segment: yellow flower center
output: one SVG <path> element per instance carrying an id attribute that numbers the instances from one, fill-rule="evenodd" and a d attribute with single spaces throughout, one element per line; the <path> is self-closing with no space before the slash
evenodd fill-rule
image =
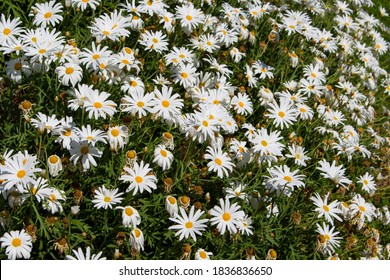
<path id="1" fill-rule="evenodd" d="M 227 222 L 231 219 L 231 215 L 227 212 L 226 212 L 222 215 L 222 219 Z"/>
<path id="2" fill-rule="evenodd" d="M 96 60 L 100 58 L 101 57 L 100 54 L 94 54 L 92 57 L 92 59 Z"/>
<path id="3" fill-rule="evenodd" d="M 22 102 L 21 105 L 23 109 L 27 110 L 31 109 L 32 105 L 31 102 L 30 102 L 26 100 Z"/>
<path id="4" fill-rule="evenodd" d="M 293 25 L 289 25 L 290 30 L 291 29 L 295 29 L 295 26 Z"/>
<path id="5" fill-rule="evenodd" d="M 52 164 L 56 164 L 59 160 L 58 156 L 54 155 L 51 155 L 49 158 L 49 162 Z"/>
<path id="6" fill-rule="evenodd" d="M 323 207 L 321 207 L 325 210 L 323 211 L 329 212 L 330 210 L 330 209 L 327 205 L 323 205 Z"/>
<path id="7" fill-rule="evenodd" d="M 164 157 L 167 157 L 167 152 L 164 150 L 160 150 L 160 154 Z"/>
<path id="8" fill-rule="evenodd" d="M 161 103 L 163 107 L 168 108 L 170 106 L 170 102 L 167 100 L 163 100 L 165 101 L 161 101 L 163 102 Z"/>
<path id="9" fill-rule="evenodd" d="M 51 18 L 52 14 L 51 12 L 47 12 L 44 14 L 44 18 L 49 19 L 47 18 Z"/>
<path id="10" fill-rule="evenodd" d="M 283 112 L 279 112 L 278 115 L 279 117 L 283 118 L 285 115 L 285 113 Z"/>
<path id="11" fill-rule="evenodd" d="M 187 196 L 182 196 L 180 199 L 181 203 L 183 204 L 187 204 L 190 200 L 191 199 Z"/>
<path id="12" fill-rule="evenodd" d="M 286 177 L 285 175 L 283 179 L 289 182 L 290 182 L 292 181 L 292 177 L 286 175 Z"/>
<path id="13" fill-rule="evenodd" d="M 80 150 L 81 154 L 88 154 L 89 153 L 89 149 L 88 146 L 82 146 Z"/>
<path id="14" fill-rule="evenodd" d="M 267 141 L 263 140 L 261 141 L 261 145 L 265 147 L 269 145 L 268 144 Z"/>
<path id="15" fill-rule="evenodd" d="M 112 129 L 111 131 L 111 135 L 115 137 L 117 137 L 120 133 L 119 129 Z"/>
<path id="16" fill-rule="evenodd" d="M 141 108 L 144 107 L 145 103 L 144 105 L 144 102 L 140 101 L 138 103 L 137 101 L 137 106 Z"/>
<path id="17" fill-rule="evenodd" d="M 62 134 L 67 137 L 71 136 L 72 135 L 72 131 L 70 129 L 66 129 Z"/>
<path id="18" fill-rule="evenodd" d="M 209 124 L 205 119 L 203 122 L 202 120 L 202 125 L 206 127 L 210 126 L 209 125 Z"/>
<path id="19" fill-rule="evenodd" d="M 238 103 L 239 107 L 244 107 L 244 103 L 240 101 Z"/>
<path id="20" fill-rule="evenodd" d="M 110 34 L 110 32 L 105 30 L 106 31 L 101 32 L 106 36 L 109 36 Z"/>
<path id="21" fill-rule="evenodd" d="M 136 156 L 136 152 L 133 150 L 129 151 L 126 153 L 127 158 L 132 159 L 134 159 Z"/>
<path id="22" fill-rule="evenodd" d="M 201 251 L 200 250 L 199 255 L 202 259 L 206 259 L 207 257 L 207 255 L 205 251 Z"/>
<path id="23" fill-rule="evenodd" d="M 94 102 L 94 107 L 100 109 L 98 108 L 102 108 L 102 106 L 103 106 L 101 102 Z"/>
<path id="24" fill-rule="evenodd" d="M 158 39 L 154 38 L 152 40 L 154 44 L 157 44 L 159 42 Z"/>
<path id="25" fill-rule="evenodd" d="M 50 198 L 48 198 L 52 201 L 56 201 L 57 199 L 57 198 L 54 194 L 50 194 Z"/>
<path id="26" fill-rule="evenodd" d="M 87 136 L 87 140 L 93 141 L 92 140 L 95 138 L 92 136 Z"/>
<path id="27" fill-rule="evenodd" d="M 366 179 L 365 181 L 364 179 L 363 184 L 368 185 L 369 183 Z"/>
<path id="28" fill-rule="evenodd" d="M 111 200 L 111 198 L 109 197 L 105 197 L 104 200 L 104 202 L 109 203 Z"/>
<path id="29" fill-rule="evenodd" d="M 314 79 L 315 78 L 317 77 L 316 73 L 312 72 L 314 73 L 311 73 L 311 75 Z"/>
<path id="30" fill-rule="evenodd" d="M 17 175 L 17 177 L 21 179 L 27 175 L 25 174 L 27 174 L 25 170 L 19 170 L 16 175 Z"/>
<path id="31" fill-rule="evenodd" d="M 22 68 L 22 63 L 18 62 L 16 62 L 14 66 L 14 68 L 16 71 L 20 71 Z"/>
<path id="32" fill-rule="evenodd" d="M 134 212 L 133 211 L 130 207 L 127 207 L 125 210 L 125 214 L 128 216 L 132 216 Z"/>
<path id="33" fill-rule="evenodd" d="M 168 199 L 169 203 L 173 205 L 174 204 L 176 204 L 176 199 L 173 197 L 172 196 L 168 197 Z"/>
<path id="34" fill-rule="evenodd" d="M 216 164 L 220 166 L 222 165 L 222 163 L 221 159 L 217 158 L 216 157 L 215 162 Z"/>
<path id="35" fill-rule="evenodd" d="M 65 71 L 65 73 L 69 75 L 73 73 L 74 71 L 75 70 L 71 67 L 67 67 Z"/>
<path id="36" fill-rule="evenodd" d="M 8 35 L 11 33 L 11 29 L 7 28 L 6 28 L 3 30 L 3 34 L 7 36 Z"/>
<path id="37" fill-rule="evenodd" d="M 134 81 L 131 81 L 130 85 L 133 87 L 135 87 L 139 84 L 137 82 L 133 80 Z"/>
<path id="38" fill-rule="evenodd" d="M 38 51 L 41 55 L 42 54 L 46 53 L 46 49 L 41 49 Z"/>
<path id="39" fill-rule="evenodd" d="M 361 205 L 360 207 L 359 205 L 359 210 L 362 212 L 366 212 L 366 208 L 365 207 Z"/>
<path id="40" fill-rule="evenodd" d="M 301 110 L 299 111 L 303 113 L 306 112 L 306 109 L 302 107 L 298 110 Z"/>
<path id="41" fill-rule="evenodd" d="M 137 239 L 138 238 L 139 238 L 141 234 L 141 231 L 138 229 L 134 229 L 134 233 Z"/>
<path id="42" fill-rule="evenodd" d="M 130 62 L 128 60 L 124 59 L 123 58 L 122 63 L 126 65 L 130 64 Z"/>
<path id="43" fill-rule="evenodd" d="M 12 241 L 12 246 L 17 247 L 21 246 L 22 242 L 21 239 L 17 238 L 14 238 Z"/>
<path id="44" fill-rule="evenodd" d="M 135 181 L 139 184 L 143 182 L 143 178 L 140 176 L 136 176 L 135 179 Z"/>
<path id="45" fill-rule="evenodd" d="M 193 228 L 193 223 L 189 221 L 185 224 L 186 229 L 187 228 L 188 229 Z"/>
<path id="46" fill-rule="evenodd" d="M 189 22 L 190 21 L 193 19 L 191 15 L 187 15 L 186 18 Z"/>
<path id="47" fill-rule="evenodd" d="M 185 57 L 185 55 L 183 54 L 181 54 L 178 56 L 182 59 L 186 58 Z"/>
<path id="48" fill-rule="evenodd" d="M 185 79 L 189 76 L 188 75 L 186 72 L 182 72 L 184 73 L 181 73 L 181 77 Z"/>

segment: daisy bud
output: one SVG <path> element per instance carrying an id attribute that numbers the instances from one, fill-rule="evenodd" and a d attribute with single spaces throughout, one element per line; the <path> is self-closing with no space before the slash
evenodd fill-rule
<path id="1" fill-rule="evenodd" d="M 65 7 L 68 8 L 71 6 L 71 0 L 65 0 Z"/>
<path id="2" fill-rule="evenodd" d="M 56 177 L 63 168 L 61 160 L 57 155 L 52 155 L 48 157 L 47 161 L 50 175 L 54 177 Z"/>
<path id="3" fill-rule="evenodd" d="M 187 243 L 185 245 L 184 243 L 183 249 L 182 247 L 183 253 L 180 259 L 184 260 L 188 260 L 190 259 L 191 251 L 191 245 Z"/>
<path id="4" fill-rule="evenodd" d="M 77 206 L 72 206 L 71 209 L 71 214 L 73 215 L 77 215 L 78 214 L 80 210 L 80 206 L 76 205 Z"/>
<path id="5" fill-rule="evenodd" d="M 173 217 L 177 214 L 179 210 L 178 211 L 177 199 L 172 196 L 168 196 L 167 198 L 166 196 L 165 207 L 167 211 L 170 215 L 172 217 Z"/>
<path id="6" fill-rule="evenodd" d="M 80 204 L 80 203 L 83 198 L 83 193 L 82 191 L 77 189 L 77 190 L 74 191 L 73 196 L 74 201 L 76 204 Z"/>
<path id="7" fill-rule="evenodd" d="M 190 198 L 187 196 L 183 196 L 179 197 L 179 200 L 180 206 L 186 210 L 187 210 L 189 205 L 190 205 Z"/>
<path id="8" fill-rule="evenodd" d="M 274 249 L 270 249 L 267 254 L 266 260 L 276 260 L 277 258 L 277 253 Z"/>

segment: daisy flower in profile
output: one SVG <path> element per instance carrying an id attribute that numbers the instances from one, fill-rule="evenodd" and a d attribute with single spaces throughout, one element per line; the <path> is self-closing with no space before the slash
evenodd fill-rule
<path id="1" fill-rule="evenodd" d="M 372 203 L 366 202 L 364 198 L 359 194 L 357 194 L 352 198 L 352 202 L 348 208 L 352 211 L 352 215 L 357 215 L 357 217 L 363 221 L 367 218 L 367 221 L 371 222 L 374 216 L 375 217 L 376 216 L 375 211 L 375 207 Z"/>
<path id="2" fill-rule="evenodd" d="M 292 189 L 295 187 L 303 187 L 306 185 L 301 181 L 304 179 L 305 175 L 298 175 L 296 174 L 300 171 L 299 170 L 291 171 L 289 167 L 286 165 L 282 165 L 284 166 L 272 166 L 274 167 L 268 169 L 270 176 L 271 174 L 271 179 L 268 181 L 272 182 L 272 184 L 280 186 L 286 186 Z"/>
<path id="3" fill-rule="evenodd" d="M 153 50 L 159 53 L 161 53 L 168 50 L 168 43 L 167 36 L 160 31 L 153 32 L 146 30 L 145 33 L 141 34 L 140 44 L 146 47 L 145 49 L 148 50 Z"/>
<path id="4" fill-rule="evenodd" d="M 79 82 L 80 82 L 83 76 L 82 72 L 82 68 L 77 64 L 72 62 L 68 62 L 61 66 L 58 66 L 55 70 L 57 74 L 59 79 L 63 85 L 70 85 L 70 83 L 73 87 Z"/>
<path id="5" fill-rule="evenodd" d="M 78 8 L 82 11 L 86 10 L 89 6 L 92 10 L 95 10 L 98 5 L 99 5 L 101 0 L 71 0 L 73 7 L 77 7 Z"/>
<path id="6" fill-rule="evenodd" d="M 33 24 L 43 27 L 45 27 L 49 25 L 53 26 L 62 21 L 63 17 L 60 15 L 62 12 L 63 7 L 61 3 L 58 3 L 57 1 L 51 0 L 53 1 L 42 3 L 38 3 L 33 6 L 30 15 L 35 15 L 33 22 Z"/>
<path id="7" fill-rule="evenodd" d="M 211 225 L 217 225 L 217 228 L 222 236 L 227 229 L 230 234 L 234 234 L 238 231 L 237 227 L 239 227 L 242 219 L 245 217 L 244 211 L 240 210 L 242 208 L 236 203 L 230 204 L 230 200 L 226 198 L 224 200 L 220 197 L 220 206 L 216 205 L 210 211 L 212 218 L 210 219 Z"/>
<path id="8" fill-rule="evenodd" d="M 141 161 L 140 165 L 135 161 L 132 169 L 125 167 L 123 169 L 127 174 L 122 175 L 118 180 L 125 182 L 130 182 L 130 184 L 126 191 L 127 192 L 133 191 L 133 195 L 136 195 L 138 192 L 143 193 L 145 190 L 150 193 L 152 192 L 152 189 L 157 189 L 156 183 L 157 179 L 155 175 L 149 173 L 153 170 L 149 166 L 149 164 L 142 161 Z"/>
<path id="9" fill-rule="evenodd" d="M 362 184 L 362 189 L 365 191 L 370 192 L 368 193 L 375 192 L 376 188 L 376 184 L 373 176 L 371 176 L 367 171 L 364 175 L 359 177 L 359 179 L 358 183 Z"/>
<path id="10" fill-rule="evenodd" d="M 116 103 L 113 101 L 108 99 L 110 96 L 110 94 L 105 92 L 99 92 L 101 93 L 96 92 L 96 94 L 94 94 L 88 95 L 84 103 L 85 108 L 88 113 L 88 117 L 91 118 L 97 119 L 101 117 L 105 119 L 107 115 L 111 117 L 115 114 L 116 110 Z"/>
<path id="11" fill-rule="evenodd" d="M 307 166 L 306 161 L 311 159 L 310 158 L 305 155 L 305 148 L 301 146 L 293 144 L 291 144 L 293 145 L 288 147 L 290 154 L 286 154 L 286 157 L 289 158 L 293 158 L 295 163 L 301 166 Z"/>
<path id="12" fill-rule="evenodd" d="M 321 252 L 323 254 L 332 255 L 335 251 L 335 249 L 340 247 L 340 241 L 341 237 L 336 236 L 340 233 L 338 232 L 334 232 L 335 228 L 335 227 L 330 228 L 329 225 L 328 225 L 323 222 L 322 227 L 320 224 L 316 224 L 317 228 L 317 233 L 319 233 L 317 243 L 317 250 Z"/>
<path id="13" fill-rule="evenodd" d="M 252 223 L 252 219 L 246 215 L 244 217 L 240 219 L 238 224 L 237 226 L 240 233 L 245 235 L 245 234 L 249 236 L 249 235 L 253 235 L 252 227 L 253 229 Z"/>
<path id="14" fill-rule="evenodd" d="M 230 183 L 230 186 L 224 188 L 223 190 L 227 199 L 234 198 L 236 198 L 245 199 L 247 195 L 245 194 L 247 193 L 243 192 L 246 187 L 246 184 L 237 181 L 235 182 Z"/>
<path id="15" fill-rule="evenodd" d="M 319 162 L 320 166 L 321 167 L 317 167 L 318 170 L 322 171 L 321 175 L 332 180 L 337 185 L 341 185 L 345 187 L 346 187 L 353 182 L 347 178 L 344 175 L 346 169 L 341 166 L 343 165 L 337 166 L 336 165 L 336 161 L 333 161 L 331 166 L 326 160 L 322 160 Z"/>
<path id="16" fill-rule="evenodd" d="M 168 218 L 177 224 L 169 227 L 170 230 L 178 230 L 175 235 L 176 236 L 180 235 L 179 240 L 190 237 L 196 242 L 196 235 L 202 235 L 201 231 L 204 231 L 207 226 L 205 224 L 209 219 L 204 219 L 198 220 L 205 212 L 198 209 L 195 213 L 195 208 L 193 205 L 190 210 L 188 216 L 184 209 L 180 206 L 180 215 L 177 215 L 173 218 Z"/>
<path id="17" fill-rule="evenodd" d="M 92 129 L 90 125 L 89 124 L 86 126 L 82 126 L 81 129 L 77 128 L 75 129 L 76 133 L 81 141 L 86 141 L 94 146 L 97 142 L 107 143 L 107 138 L 108 138 L 105 132 L 99 129 Z"/>
<path id="18" fill-rule="evenodd" d="M 248 95 L 244 93 L 238 93 L 238 96 L 234 96 L 232 100 L 231 99 L 231 104 L 234 108 L 238 114 L 244 115 L 248 115 L 252 114 L 253 110 L 253 106 L 251 101 Z"/>
<path id="19" fill-rule="evenodd" d="M 195 253 L 195 260 L 210 260 L 210 256 L 214 255 L 213 254 L 212 252 L 207 252 L 203 249 L 202 248 L 198 249 Z"/>
<path id="20" fill-rule="evenodd" d="M 106 209 L 108 208 L 112 209 L 113 206 L 121 202 L 124 198 L 120 197 L 123 193 L 122 192 L 118 193 L 118 189 L 106 189 L 104 185 L 95 190 L 94 200 L 93 198 L 92 203 L 94 203 L 94 207 L 98 209 L 102 208 Z"/>
<path id="21" fill-rule="evenodd" d="M 0 23 L 0 45 L 5 45 L 6 43 L 8 44 L 14 41 L 16 41 L 16 36 L 20 35 L 22 31 L 22 27 L 18 27 L 21 23 L 20 19 L 19 18 L 15 18 L 11 20 L 11 17 L 6 18 L 4 14 L 1 14 Z"/>
<path id="22" fill-rule="evenodd" d="M 163 86 L 161 91 L 156 88 L 154 91 L 155 97 L 151 103 L 151 113 L 156 114 L 166 120 L 171 120 L 177 116 L 177 115 L 181 115 L 181 108 L 184 106 L 183 101 L 177 93 L 172 95 L 173 88 L 169 87 Z"/>
<path id="23" fill-rule="evenodd" d="M 127 142 L 128 140 L 128 129 L 126 126 L 122 125 L 123 126 L 117 126 L 111 127 L 109 128 L 107 133 L 110 146 L 111 150 L 117 151 L 118 149 L 122 149 Z"/>
<path id="24" fill-rule="evenodd" d="M 314 193 L 314 196 L 309 197 L 317 207 L 315 211 L 319 213 L 317 217 L 319 218 L 323 216 L 325 216 L 326 221 L 327 221 L 333 225 L 333 218 L 334 218 L 339 221 L 343 221 L 342 220 L 337 214 L 342 214 L 342 212 L 339 208 L 339 201 L 336 200 L 329 204 L 328 203 L 328 198 L 330 194 L 325 195 L 323 201 L 318 193 Z"/>
<path id="25" fill-rule="evenodd" d="M 166 170 L 170 168 L 173 161 L 173 154 L 163 145 L 159 145 L 155 148 L 154 153 L 154 158 L 153 162 L 157 163 L 163 170 Z"/>
<path id="26" fill-rule="evenodd" d="M 138 252 L 139 252 L 142 250 L 144 250 L 144 236 L 142 231 L 138 228 L 135 228 L 131 231 L 130 236 L 130 244 L 132 248 Z"/>
<path id="27" fill-rule="evenodd" d="M 8 259 L 12 260 L 24 258 L 25 259 L 29 259 L 32 248 L 32 239 L 30 235 L 26 233 L 24 229 L 20 231 L 13 231 L 7 232 L 0 238 L 1 246 L 2 248 L 6 248 L 5 254 L 7 255 Z"/>
<path id="28" fill-rule="evenodd" d="M 61 160 L 59 156 L 55 155 L 52 155 L 48 157 L 47 162 L 48 167 L 49 171 L 49 174 L 54 177 L 56 177 L 63 168 Z"/>
<path id="29" fill-rule="evenodd" d="M 291 104 L 290 100 L 285 99 L 281 99 L 280 101 L 280 105 L 279 105 L 275 102 L 273 102 L 268 104 L 269 107 L 267 116 L 272 119 L 275 126 L 284 129 L 284 127 L 288 128 L 292 124 L 297 121 L 296 116 L 296 110 L 292 103 Z"/>
<path id="30" fill-rule="evenodd" d="M 102 251 L 97 254 L 92 254 L 91 256 L 91 248 L 88 246 L 86 249 L 85 255 L 81 248 L 78 248 L 78 250 L 72 250 L 72 251 L 75 256 L 67 255 L 66 258 L 68 260 L 106 260 L 106 257 L 102 257 L 101 259 Z"/>
<path id="31" fill-rule="evenodd" d="M 70 144 L 70 150 L 71 156 L 70 160 L 73 161 L 74 166 L 80 159 L 84 171 L 88 170 L 90 168 L 90 164 L 94 165 L 92 166 L 97 166 L 97 164 L 95 158 L 96 157 L 100 158 L 101 157 L 103 153 L 87 141 L 72 141 Z"/>
<path id="32" fill-rule="evenodd" d="M 138 211 L 134 208 L 130 206 L 124 206 L 126 207 L 119 206 L 115 208 L 121 210 L 122 210 L 122 222 L 123 226 L 128 227 L 134 228 L 141 223 L 141 218 Z"/>
<path id="33" fill-rule="evenodd" d="M 43 208 L 51 212 L 51 214 L 60 213 L 63 211 L 63 205 L 62 207 L 61 201 L 65 201 L 66 199 L 65 192 L 61 190 L 56 190 L 58 189 L 52 187 L 50 188 L 46 188 L 41 192 L 44 192 L 45 198 L 43 202 Z"/>
<path id="34" fill-rule="evenodd" d="M 234 165 L 231 160 L 227 153 L 222 151 L 223 150 L 219 147 L 214 147 L 208 146 L 206 150 L 208 154 L 205 154 L 204 158 L 210 160 L 207 165 L 208 166 L 208 170 L 211 171 L 217 172 L 218 177 L 222 178 L 225 176 L 229 177 L 229 172 L 232 172 Z"/>
<path id="35" fill-rule="evenodd" d="M 175 197 L 171 196 L 167 196 L 165 200 L 165 208 L 168 213 L 169 213 L 170 217 L 175 217 L 179 210 L 178 208 L 177 199 Z"/>

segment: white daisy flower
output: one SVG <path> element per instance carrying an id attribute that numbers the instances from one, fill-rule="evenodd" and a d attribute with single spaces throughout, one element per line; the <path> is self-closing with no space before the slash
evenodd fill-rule
<path id="1" fill-rule="evenodd" d="M 70 160 L 73 161 L 74 166 L 80 159 L 84 171 L 88 170 L 90 168 L 90 164 L 94 165 L 92 166 L 97 166 L 97 164 L 95 158 L 96 157 L 100 158 L 101 157 L 103 153 L 87 141 L 82 141 L 80 142 L 76 141 L 72 141 L 70 144 L 70 150 L 71 156 Z"/>
<path id="2" fill-rule="evenodd" d="M 217 225 L 217 228 L 222 236 L 227 229 L 231 235 L 237 233 L 240 222 L 245 216 L 244 211 L 240 210 L 242 208 L 236 203 L 230 204 L 230 200 L 226 198 L 224 200 L 220 197 L 220 206 L 214 206 L 210 211 L 212 218 L 210 219 L 211 225 Z"/>
<path id="3" fill-rule="evenodd" d="M 162 167 L 163 170 L 166 170 L 170 168 L 173 161 L 173 154 L 163 145 L 157 145 L 154 151 L 154 158 L 153 162 L 157 163 L 158 165 Z"/>
<path id="4" fill-rule="evenodd" d="M 135 161 L 132 169 L 124 166 L 124 170 L 127 174 L 122 175 L 118 180 L 125 182 L 130 182 L 130 184 L 126 191 L 127 192 L 133 191 L 133 195 L 136 195 L 138 192 L 143 193 L 145 190 L 150 193 L 152 192 L 152 189 L 157 189 L 156 183 L 157 179 L 155 175 L 149 174 L 152 170 L 149 166 L 149 164 L 141 161 L 140 165 Z"/>
<path id="5" fill-rule="evenodd" d="M 231 160 L 227 153 L 222 151 L 220 147 L 214 147 L 208 146 L 206 150 L 207 152 L 204 157 L 206 159 L 210 160 L 207 165 L 208 166 L 208 170 L 211 171 L 217 172 L 218 177 L 223 178 L 224 176 L 228 177 L 229 176 L 229 172 L 232 172 L 234 165 Z"/>
<path id="6" fill-rule="evenodd" d="M 26 233 L 24 229 L 20 231 L 13 231 L 7 232 L 0 238 L 1 246 L 2 248 L 6 248 L 5 254 L 7 255 L 8 259 L 13 260 L 22 258 L 29 259 L 31 255 L 32 245 L 32 239 L 30 235 Z"/>
<path id="7" fill-rule="evenodd" d="M 207 226 L 205 224 L 209 219 L 204 219 L 198 220 L 205 212 L 198 209 L 195 213 L 195 208 L 193 205 L 190 210 L 188 216 L 184 209 L 180 206 L 180 215 L 177 215 L 173 218 L 168 219 L 178 224 L 169 227 L 170 230 L 178 230 L 175 235 L 176 236 L 180 235 L 179 240 L 190 237 L 196 242 L 196 235 L 202 235 L 201 231 L 204 231 Z"/>
<path id="8" fill-rule="evenodd" d="M 95 190 L 94 200 L 93 198 L 92 203 L 94 203 L 94 207 L 98 209 L 102 208 L 106 209 L 108 208 L 112 209 L 113 206 L 121 202 L 124 198 L 120 197 L 123 193 L 122 192 L 118 193 L 118 189 L 106 189 L 104 185 Z"/>
<path id="9" fill-rule="evenodd" d="M 130 206 L 124 206 L 126 207 L 119 206 L 114 209 L 117 209 L 122 210 L 122 222 L 123 226 L 127 227 L 136 228 L 141 222 L 141 218 L 139 212 L 134 208 Z"/>
<path id="10" fill-rule="evenodd" d="M 78 250 L 72 250 L 72 251 L 75 256 L 67 255 L 66 258 L 68 260 L 106 260 L 106 257 L 102 257 L 101 259 L 102 251 L 97 254 L 92 254 L 91 256 L 91 248 L 88 246 L 86 249 L 85 255 L 81 248 L 78 248 Z M 96 0 L 92 0 L 94 1 Z"/>

